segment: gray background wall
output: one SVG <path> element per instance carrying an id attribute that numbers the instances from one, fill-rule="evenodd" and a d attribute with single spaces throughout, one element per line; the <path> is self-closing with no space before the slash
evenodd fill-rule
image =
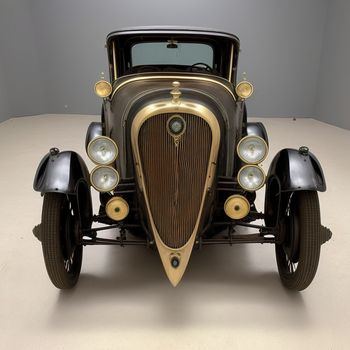
<path id="1" fill-rule="evenodd" d="M 350 97 L 350 41 L 349 37 L 350 33 L 350 0 L 333 0 L 330 4 L 323 44 L 322 57 L 320 68 L 316 103 L 315 104 L 315 111 L 317 116 L 320 120 L 346 128 L 350 130 L 350 113 L 349 109 Z"/>
<path id="2" fill-rule="evenodd" d="M 214 28 L 235 33 L 240 37 L 242 48 L 239 65 L 239 72 L 246 71 L 256 87 L 255 94 L 248 104 L 249 116 L 293 116 L 314 117 L 350 128 L 344 109 L 340 106 L 335 117 L 333 109 L 327 109 L 322 106 L 337 105 L 339 98 L 336 93 L 330 97 L 324 87 L 327 78 L 323 73 L 329 69 L 328 64 L 338 64 L 334 69 L 338 75 L 342 73 L 341 64 L 347 58 L 338 57 L 338 53 L 349 55 L 349 48 L 343 49 L 348 38 L 334 40 L 339 26 L 348 26 L 349 6 L 346 1 L 314 0 L 223 0 L 217 1 L 179 0 L 175 3 L 158 0 L 138 1 L 102 0 L 98 2 L 82 0 L 2 0 L 0 7 L 0 121 L 12 116 L 45 113 L 64 113 L 99 114 L 100 100 L 93 95 L 92 86 L 100 76 L 100 72 L 107 70 L 104 42 L 107 33 L 117 28 L 138 25 L 190 25 Z M 328 54 L 328 41 L 331 41 L 336 57 Z M 345 86 L 345 93 L 349 98 L 349 87 Z"/>
<path id="3" fill-rule="evenodd" d="M 49 109 L 43 96 L 46 88 L 44 82 L 45 73 L 42 69 L 40 49 L 34 31 L 36 24 L 31 14 L 31 6 L 30 1 L 20 0 L 1 0 L 0 7 L 0 116 L 0 120 L 6 119 L 10 116 L 30 115 L 44 113 Z"/>

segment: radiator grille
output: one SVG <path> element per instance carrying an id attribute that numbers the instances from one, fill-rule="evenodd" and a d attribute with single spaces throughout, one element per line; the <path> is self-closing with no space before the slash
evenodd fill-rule
<path id="1" fill-rule="evenodd" d="M 174 139 L 167 131 L 167 121 L 173 114 L 167 113 L 157 115 L 145 121 L 140 130 L 138 142 L 145 183 L 152 216 L 162 241 L 171 248 L 180 248 L 187 242 L 192 233 L 200 211 L 200 207 L 205 184 L 208 165 L 210 155 L 212 135 L 211 130 L 206 121 L 199 117 L 191 114 L 181 114 L 186 123 L 186 131 L 181 137 L 176 147 Z"/>

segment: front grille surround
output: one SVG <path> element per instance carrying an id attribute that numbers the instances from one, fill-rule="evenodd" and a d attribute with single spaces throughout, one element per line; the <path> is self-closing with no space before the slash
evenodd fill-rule
<path id="1" fill-rule="evenodd" d="M 134 167 L 139 191 L 144 200 L 145 210 L 143 214 L 147 216 L 147 220 L 154 237 L 155 242 L 166 273 L 173 286 L 177 285 L 181 279 L 186 269 L 200 225 L 208 191 L 210 191 L 216 172 L 216 166 L 220 142 L 220 125 L 215 115 L 210 109 L 196 101 L 182 99 L 178 103 L 174 103 L 171 99 L 164 99 L 147 105 L 138 111 L 131 125 L 131 142 L 134 160 Z M 198 117 L 204 120 L 209 125 L 211 132 L 211 137 L 210 154 L 208 160 L 204 185 L 202 189 L 201 202 L 195 225 L 187 242 L 180 247 L 176 248 L 170 247 L 164 243 L 159 233 L 154 220 L 148 193 L 146 177 L 143 170 L 141 152 L 139 145 L 139 137 L 143 124 L 155 116 L 163 113 L 186 114 L 190 114 Z M 171 262 L 175 255 L 180 264 L 175 269 L 172 265 Z"/>

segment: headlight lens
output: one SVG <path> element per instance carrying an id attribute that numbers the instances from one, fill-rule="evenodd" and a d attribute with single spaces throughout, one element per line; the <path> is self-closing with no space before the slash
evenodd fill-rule
<path id="1" fill-rule="evenodd" d="M 253 93 L 254 88 L 253 87 L 252 83 L 249 82 L 245 80 L 244 80 L 237 84 L 235 89 L 236 93 L 240 98 L 245 99 L 249 98 Z"/>
<path id="2" fill-rule="evenodd" d="M 259 189 L 264 185 L 265 181 L 265 175 L 263 171 L 259 166 L 253 165 L 247 165 L 243 167 L 239 170 L 238 177 L 238 181 L 241 187 L 246 190 L 249 191 L 255 191 Z"/>
<path id="3" fill-rule="evenodd" d="M 119 174 L 114 168 L 107 166 L 98 166 L 92 170 L 91 175 L 90 174 L 91 183 L 96 190 L 102 192 L 109 192 L 111 191 L 118 185 L 119 181 Z"/>
<path id="4" fill-rule="evenodd" d="M 108 97 L 112 92 L 112 88 L 111 84 L 107 81 L 103 80 L 97 81 L 94 87 L 94 90 L 97 96 L 104 98 Z"/>
<path id="5" fill-rule="evenodd" d="M 118 155 L 118 148 L 115 142 L 109 138 L 104 136 L 100 136 L 90 141 L 87 151 L 88 151 L 88 155 L 93 162 L 97 164 L 108 165 L 115 161 Z"/>
<path id="6" fill-rule="evenodd" d="M 268 147 L 266 142 L 261 137 L 252 135 L 248 135 L 240 140 L 237 146 L 237 152 L 240 158 L 245 162 L 251 164 L 257 164 L 261 162 L 266 158 L 268 151 Z"/>

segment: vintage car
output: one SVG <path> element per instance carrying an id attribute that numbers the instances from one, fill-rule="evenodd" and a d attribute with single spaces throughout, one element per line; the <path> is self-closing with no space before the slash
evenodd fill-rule
<path id="1" fill-rule="evenodd" d="M 331 238 L 331 231 L 321 225 L 318 192 L 326 191 L 326 183 L 320 163 L 305 145 L 295 149 L 284 149 L 275 154 L 266 177 L 261 165 L 269 151 L 267 131 L 261 122 L 247 122 L 246 100 L 253 94 L 253 85 L 245 78 L 237 83 L 237 65 L 240 49 L 239 39 L 235 35 L 206 29 L 154 27 L 150 28 L 134 28 L 112 32 L 107 36 L 106 43 L 109 66 L 109 81 L 102 79 L 95 84 L 95 92 L 102 100 L 101 122 L 92 122 L 87 131 L 85 144 L 87 155 L 97 165 L 90 172 L 79 154 L 73 151 L 60 151 L 54 147 L 45 155 L 38 167 L 34 181 L 34 189 L 43 195 L 42 222 L 32 230 L 41 242 L 46 269 L 53 284 L 60 289 L 72 288 L 76 283 L 81 270 L 83 245 L 140 245 L 157 250 L 170 283 L 175 287 L 182 278 L 193 250 L 214 244 L 270 243 L 275 245 L 279 275 L 284 285 L 291 290 L 303 290 L 311 283 L 317 270 L 321 245 Z M 266 185 L 264 213 L 257 211 L 255 204 L 256 192 Z M 96 216 L 92 211 L 91 186 L 100 194 L 100 209 Z M 116 229 L 116 239 L 101 237 L 101 230 Z M 264 225 L 251 222 L 264 219 Z M 240 232 L 239 227 L 249 227 L 254 231 L 245 229 Z"/>

